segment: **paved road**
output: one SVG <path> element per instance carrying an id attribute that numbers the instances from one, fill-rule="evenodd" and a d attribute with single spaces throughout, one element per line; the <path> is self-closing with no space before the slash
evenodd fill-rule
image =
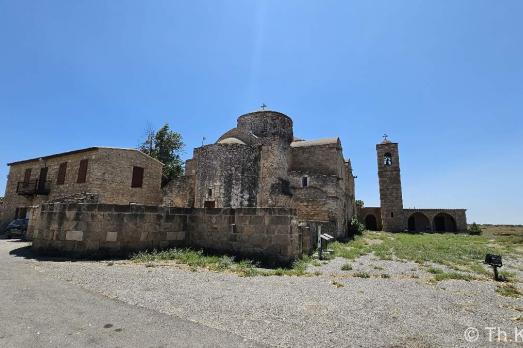
<path id="1" fill-rule="evenodd" d="M 27 259 L 20 255 L 28 244 L 19 241 L 0 239 L 0 347 L 184 347 L 259 346 L 259 344 L 230 333 L 217 330 L 197 323 L 116 301 L 77 287 L 70 283 L 48 278 L 34 269 L 35 260 Z"/>

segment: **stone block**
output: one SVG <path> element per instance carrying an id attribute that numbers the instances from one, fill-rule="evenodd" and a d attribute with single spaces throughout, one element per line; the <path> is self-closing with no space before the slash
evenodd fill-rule
<path id="1" fill-rule="evenodd" d="M 186 232 L 184 231 L 180 231 L 178 232 L 167 232 L 166 235 L 166 240 L 171 241 L 177 241 L 184 240 Z"/>
<path id="2" fill-rule="evenodd" d="M 99 242 L 97 241 L 96 241 L 89 240 L 85 241 L 85 249 L 88 251 L 95 251 L 99 249 Z"/>
<path id="3" fill-rule="evenodd" d="M 271 225 L 289 225 L 291 221 L 290 217 L 288 216 L 281 216 L 275 215 L 277 216 L 267 216 L 266 218 L 267 223 Z"/>
<path id="4" fill-rule="evenodd" d="M 67 231 L 66 233 L 65 240 L 72 241 L 82 241 L 83 239 L 83 231 L 79 230 L 73 230 L 71 231 Z"/>
<path id="5" fill-rule="evenodd" d="M 272 234 L 283 234 L 287 235 L 291 233 L 291 226 L 289 225 L 269 225 L 267 228 L 267 229 L 272 231 Z"/>
<path id="6" fill-rule="evenodd" d="M 257 215 L 258 213 L 258 208 L 238 208 L 240 209 L 236 209 L 236 214 L 247 215 Z"/>
<path id="7" fill-rule="evenodd" d="M 236 216 L 235 221 L 236 224 L 239 225 L 249 225 L 250 223 L 251 216 L 243 216 L 239 215 L 241 216 Z"/>
<path id="8" fill-rule="evenodd" d="M 107 232 L 106 237 L 106 242 L 117 242 L 118 232 L 111 231 L 113 232 L 111 232 Z"/>
<path id="9" fill-rule="evenodd" d="M 249 224 L 256 225 L 263 225 L 265 224 L 265 220 L 264 216 L 250 216 L 249 219 Z"/>

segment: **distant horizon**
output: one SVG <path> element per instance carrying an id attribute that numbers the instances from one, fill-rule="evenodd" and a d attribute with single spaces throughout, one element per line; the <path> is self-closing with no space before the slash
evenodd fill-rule
<path id="1" fill-rule="evenodd" d="M 346 158 L 350 158 L 356 178 L 356 198 L 364 201 L 366 206 L 380 206 L 375 147 L 385 133 L 399 145 L 404 207 L 467 209 L 467 223 L 523 225 L 523 186 L 521 182 L 523 143 L 522 97 L 523 89 L 522 1 L 508 0 L 501 4 L 481 0 L 473 2 L 407 1 L 275 1 L 239 2 L 232 0 L 177 2 L 162 0 L 147 3 L 133 0 L 122 2 L 49 0 L 45 2 L 0 1 L 0 37 L 4 49 L 0 59 L 0 117 L 4 131 L 0 153 L 0 196 L 4 194 L 9 162 L 94 146 L 137 148 L 148 125 L 157 129 L 166 122 L 185 139 L 184 161 L 205 137 L 208 144 L 236 125 L 237 116 L 257 110 L 263 104 L 294 119 L 294 136 L 310 140 L 339 136 Z"/>

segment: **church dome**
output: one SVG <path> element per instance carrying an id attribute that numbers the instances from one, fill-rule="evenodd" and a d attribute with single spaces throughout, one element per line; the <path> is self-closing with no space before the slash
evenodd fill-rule
<path id="1" fill-rule="evenodd" d="M 251 145 L 255 143 L 256 142 L 256 138 L 254 135 L 247 132 L 243 130 L 236 128 L 232 128 L 234 129 L 231 129 L 225 133 L 218 139 L 217 143 L 232 143 L 234 142 L 240 144 L 247 144 Z"/>
<path id="2" fill-rule="evenodd" d="M 245 142 L 244 142 L 239 139 L 232 137 L 228 137 L 230 138 L 225 138 L 218 141 L 217 143 L 220 144 L 239 144 L 246 145 Z"/>

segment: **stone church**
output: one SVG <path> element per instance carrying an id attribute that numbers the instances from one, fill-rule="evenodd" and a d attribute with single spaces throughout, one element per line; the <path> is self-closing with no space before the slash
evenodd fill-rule
<path id="1" fill-rule="evenodd" d="M 355 197 L 354 180 L 350 160 L 344 159 L 342 146 L 338 137 L 314 140 L 304 140 L 294 137 L 292 119 L 280 112 L 265 110 L 261 110 L 240 116 L 237 120 L 237 126 L 226 132 L 213 144 L 203 146 L 195 149 L 192 158 L 186 162 L 185 176 L 172 182 L 164 188 L 164 204 L 179 207 L 213 208 L 272 207 L 286 207 L 295 209 L 297 218 L 302 221 L 312 221 L 321 223 L 324 232 L 328 232 L 339 238 L 346 238 L 350 219 L 355 215 Z"/>

